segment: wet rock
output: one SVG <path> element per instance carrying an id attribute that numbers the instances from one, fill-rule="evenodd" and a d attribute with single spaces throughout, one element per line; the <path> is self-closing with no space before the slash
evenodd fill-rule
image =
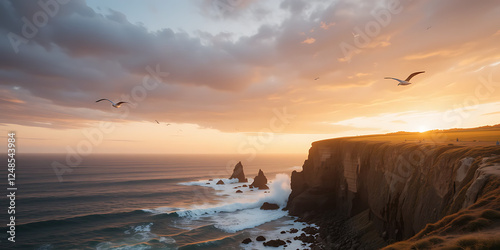
<path id="1" fill-rule="evenodd" d="M 267 239 L 263 236 L 259 236 L 255 239 L 258 241 L 264 241 Z"/>
<path id="2" fill-rule="evenodd" d="M 292 228 L 290 229 L 290 233 L 297 233 L 298 231 L 298 229 Z"/>
<path id="3" fill-rule="evenodd" d="M 233 170 L 233 172 L 230 178 L 230 179 L 237 178 L 239 182 L 248 182 L 247 177 L 246 179 L 243 169 L 243 167 L 240 160 L 235 166 Z"/>
<path id="4" fill-rule="evenodd" d="M 316 241 L 315 237 L 311 235 L 307 235 L 304 233 L 303 233 L 299 236 L 294 237 L 294 240 L 299 240 L 305 243 L 312 243 L 316 242 Z"/>
<path id="5" fill-rule="evenodd" d="M 242 187 L 249 187 L 247 185 L 243 185 Z"/>
<path id="6" fill-rule="evenodd" d="M 286 233 L 286 231 L 282 231 L 279 233 L 284 234 Z"/>
<path id="7" fill-rule="evenodd" d="M 262 190 L 266 190 L 270 188 L 267 185 L 267 179 L 262 170 L 259 169 L 259 171 L 258 175 L 254 178 L 254 182 L 251 185 L 251 187 L 255 187 L 260 189 Z"/>
<path id="8" fill-rule="evenodd" d="M 225 183 L 221 180 L 220 180 L 215 184 L 218 185 L 224 185 Z"/>
<path id="9" fill-rule="evenodd" d="M 308 234 L 314 235 L 314 234 L 318 233 L 318 229 L 314 227 L 309 227 L 311 226 L 307 227 L 301 230 Z"/>
<path id="10" fill-rule="evenodd" d="M 260 208 L 262 210 L 275 210 L 279 209 L 279 206 L 277 204 L 265 202 L 264 203 Z"/>
<path id="11" fill-rule="evenodd" d="M 243 240 L 242 243 L 244 244 L 248 244 L 253 241 L 249 238 L 247 238 Z"/>
<path id="12" fill-rule="evenodd" d="M 237 190 L 236 193 L 244 193 L 240 190 Z"/>
<path id="13" fill-rule="evenodd" d="M 274 240 L 271 240 L 263 243 L 264 246 L 278 247 L 284 245 L 286 245 L 286 242 L 282 240 L 278 239 Z"/>

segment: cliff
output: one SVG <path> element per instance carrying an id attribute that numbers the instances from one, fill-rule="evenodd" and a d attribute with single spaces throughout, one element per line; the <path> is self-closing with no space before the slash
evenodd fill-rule
<path id="1" fill-rule="evenodd" d="M 456 217 L 467 211 L 489 209 L 495 211 L 500 210 L 500 146 L 469 146 L 438 143 L 376 141 L 366 141 L 361 138 L 340 138 L 314 142 L 301 172 L 293 172 L 291 178 L 291 192 L 287 207 L 289 213 L 319 223 L 323 229 L 320 241 L 328 247 L 373 249 L 382 247 L 392 242 L 409 239 L 413 235 L 416 241 L 434 232 L 439 236 L 455 230 L 439 231 L 438 227 L 450 227 L 451 220 L 430 230 L 426 228 L 427 224 L 437 222 L 446 216 Z M 492 217 L 483 229 L 500 228 L 499 223 L 500 218 Z M 352 237 L 351 241 L 339 241 L 344 237 Z M 416 236 L 423 229 L 428 230 Z M 459 229 L 457 233 L 467 232 Z M 495 237 L 500 236 L 496 230 Z"/>

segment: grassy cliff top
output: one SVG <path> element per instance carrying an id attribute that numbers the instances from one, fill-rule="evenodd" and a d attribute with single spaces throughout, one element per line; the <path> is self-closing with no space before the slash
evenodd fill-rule
<path id="1" fill-rule="evenodd" d="M 337 138 L 332 140 L 340 139 L 344 139 L 360 141 L 374 141 L 403 142 L 407 142 L 443 144 L 450 144 L 468 146 L 489 146 L 496 145 L 496 142 L 500 140 L 500 124 L 497 125 L 466 129 L 433 130 L 424 132 L 399 132 L 384 134 L 369 135 L 352 137 Z M 328 139 L 323 141 L 329 141 Z"/>

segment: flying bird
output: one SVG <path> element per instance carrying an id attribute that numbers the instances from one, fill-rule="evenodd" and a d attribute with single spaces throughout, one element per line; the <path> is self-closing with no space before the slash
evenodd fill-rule
<path id="1" fill-rule="evenodd" d="M 119 108 L 122 104 L 127 103 L 129 102 L 119 102 L 115 104 L 115 103 L 108 99 L 100 99 L 95 102 L 99 102 L 105 100 L 106 100 L 110 102 L 114 108 Z"/>
<path id="2" fill-rule="evenodd" d="M 155 120 L 157 124 L 161 124 L 156 120 Z"/>
<path id="3" fill-rule="evenodd" d="M 320 78 L 318 77 L 317 77 L 313 80 L 318 80 Z"/>
<path id="4" fill-rule="evenodd" d="M 352 33 L 353 37 L 355 37 L 355 38 L 359 36 L 360 35 L 353 32 Z"/>
<path id="5" fill-rule="evenodd" d="M 407 85 L 412 84 L 408 81 L 410 81 L 410 79 L 419 74 L 424 73 L 425 73 L 425 71 L 421 71 L 419 72 L 415 72 L 409 75 L 405 80 L 401 80 L 396 78 L 390 77 L 386 77 L 383 79 L 391 79 L 395 80 L 399 82 L 398 86 L 401 85 Z"/>

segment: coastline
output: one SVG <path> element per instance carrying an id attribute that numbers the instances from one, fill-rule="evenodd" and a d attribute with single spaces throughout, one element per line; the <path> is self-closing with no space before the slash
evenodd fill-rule
<path id="1" fill-rule="evenodd" d="M 298 216 L 304 221 L 320 225 L 320 235 L 317 239 L 316 248 L 360 249 L 378 249 L 389 245 L 388 249 L 407 249 L 403 247 L 433 235 L 450 235 L 454 233 L 460 236 L 477 233 L 476 229 L 470 231 L 444 223 L 435 226 L 436 230 L 426 232 L 424 236 L 420 235 L 428 226 L 438 222 L 447 216 L 458 216 L 462 214 L 478 214 L 476 220 L 481 219 L 479 211 L 500 209 L 499 193 L 500 187 L 500 147 L 491 142 L 480 142 L 488 146 L 471 143 L 450 143 L 446 140 L 430 142 L 395 140 L 384 140 L 383 135 L 377 135 L 376 139 L 365 137 L 338 138 L 314 142 L 300 172 L 293 171 L 291 181 L 292 192 L 287 205 L 290 215 Z M 488 218 L 480 230 L 489 230 L 496 237 L 500 235 L 500 218 Z M 450 236 L 438 244 L 445 246 L 448 242 L 455 242 L 454 238 Z M 436 229 L 440 227 L 449 227 L 457 229 L 443 232 Z M 398 243 L 401 248 L 389 244 Z M 486 198 L 491 199 L 486 202 L 481 200 Z"/>

